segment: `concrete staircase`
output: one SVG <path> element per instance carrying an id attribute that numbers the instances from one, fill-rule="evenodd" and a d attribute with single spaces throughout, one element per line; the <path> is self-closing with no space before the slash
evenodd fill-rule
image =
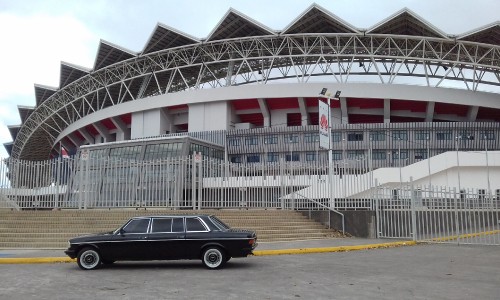
<path id="1" fill-rule="evenodd" d="M 130 218 L 134 216 L 149 215 L 208 214 L 215 215 L 232 227 L 250 229 L 256 230 L 259 242 L 317 239 L 336 237 L 343 237 L 342 233 L 327 229 L 323 225 L 310 220 L 299 212 L 276 210 L 213 210 L 191 211 L 165 210 L 72 210 L 50 211 L 14 211 L 1 209 L 0 214 L 0 248 L 24 248 L 57 249 L 66 248 L 68 239 L 76 236 L 93 233 L 111 231 L 117 228 Z"/>

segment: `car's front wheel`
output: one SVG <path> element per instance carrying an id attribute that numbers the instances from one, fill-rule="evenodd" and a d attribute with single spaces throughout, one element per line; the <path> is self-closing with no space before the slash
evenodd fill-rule
<path id="1" fill-rule="evenodd" d="M 223 267 L 226 262 L 227 261 L 225 251 L 218 247 L 209 247 L 204 250 L 202 257 L 203 264 L 209 269 L 218 269 Z"/>
<path id="2" fill-rule="evenodd" d="M 91 270 L 95 269 L 99 267 L 101 263 L 101 258 L 99 253 L 96 249 L 89 247 L 82 249 L 78 254 L 77 259 L 77 263 L 80 268 L 84 270 Z"/>

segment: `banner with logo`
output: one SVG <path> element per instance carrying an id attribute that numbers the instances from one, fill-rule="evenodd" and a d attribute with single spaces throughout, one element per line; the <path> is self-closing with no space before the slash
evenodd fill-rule
<path id="1" fill-rule="evenodd" d="M 319 113 L 319 144 L 320 148 L 325 149 L 329 149 L 330 145 L 329 144 L 329 121 L 330 123 L 329 109 L 328 104 L 318 99 Z"/>

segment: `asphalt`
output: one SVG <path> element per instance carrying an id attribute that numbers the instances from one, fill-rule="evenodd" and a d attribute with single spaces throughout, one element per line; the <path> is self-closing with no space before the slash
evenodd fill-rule
<path id="1" fill-rule="evenodd" d="M 259 242 L 258 246 L 254 251 L 254 256 L 289 255 L 315 253 L 342 252 L 383 248 L 387 248 L 417 245 L 412 241 L 372 239 L 355 238 L 335 238 L 331 239 L 311 240 L 278 242 Z M 72 262 L 75 261 L 64 255 L 64 249 L 0 249 L 0 264 L 25 264 L 48 263 Z"/>

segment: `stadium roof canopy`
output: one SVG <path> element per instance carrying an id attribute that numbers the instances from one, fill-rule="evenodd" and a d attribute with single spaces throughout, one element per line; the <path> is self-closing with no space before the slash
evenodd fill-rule
<path id="1" fill-rule="evenodd" d="M 442 81 L 450 77 L 457 82 L 465 83 L 466 89 L 477 90 L 477 86 L 484 81 L 482 72 L 489 72 L 498 78 L 485 83 L 494 86 L 500 86 L 500 22 L 496 22 L 456 35 L 447 34 L 409 9 L 404 8 L 366 29 L 356 27 L 317 4 L 312 4 L 281 30 L 274 30 L 234 9 L 229 9 L 206 38 L 197 38 L 160 23 L 156 25 L 142 50 L 135 52 L 106 41 L 100 41 L 92 69 L 61 61 L 59 88 L 35 84 L 36 107 L 18 107 L 22 123 L 20 129 L 14 126 L 10 130 L 16 137 L 13 144 L 7 143 L 5 147 L 14 158 L 33 159 L 47 159 L 48 150 L 35 147 L 34 139 L 40 143 L 52 142 L 72 118 L 114 105 L 119 102 L 132 101 L 141 97 L 196 88 L 207 82 L 212 87 L 227 86 L 236 82 L 230 78 L 247 72 L 245 83 L 266 83 L 273 70 L 291 79 L 289 72 L 296 70 L 307 78 L 322 74 L 305 74 L 310 70 L 334 73 L 349 70 L 349 75 L 391 76 L 390 83 L 398 73 L 406 71 L 408 76 L 414 76 L 413 71 L 418 69 L 417 64 L 426 64 L 426 68 L 435 68 L 415 76 L 430 77 Z M 76 101 L 85 91 L 89 96 L 77 107 L 72 104 L 59 111 L 58 105 L 67 101 Z M 228 61 L 238 65 L 233 74 L 228 71 Z M 354 74 L 351 68 L 356 61 L 363 69 Z M 335 58 L 337 65 L 351 63 L 330 72 Z M 92 94 L 91 88 L 104 90 L 99 94 Z M 308 68 L 305 63 L 316 64 L 316 68 Z M 260 78 L 267 77 L 262 82 L 255 76 L 258 70 Z M 388 49 L 372 52 L 375 47 Z M 475 73 L 469 76 L 465 69 Z"/>

